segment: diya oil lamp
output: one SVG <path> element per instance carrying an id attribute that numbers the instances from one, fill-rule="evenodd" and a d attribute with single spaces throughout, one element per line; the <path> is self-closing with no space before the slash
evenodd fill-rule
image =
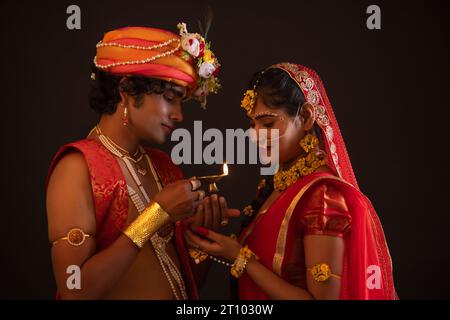
<path id="1" fill-rule="evenodd" d="M 223 172 L 222 174 L 212 175 L 198 177 L 195 179 L 199 180 L 203 183 L 207 183 L 209 184 L 208 188 L 208 192 L 211 193 L 216 193 L 220 190 L 217 186 L 216 182 L 220 180 L 224 177 L 228 175 L 229 173 L 228 167 L 226 163 L 224 163 L 223 166 Z"/>

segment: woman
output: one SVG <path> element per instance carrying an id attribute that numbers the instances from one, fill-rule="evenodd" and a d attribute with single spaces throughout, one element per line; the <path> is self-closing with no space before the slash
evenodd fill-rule
<path id="1" fill-rule="evenodd" d="M 278 142 L 280 170 L 271 178 L 263 180 L 258 187 L 258 197 L 244 211 L 248 220 L 238 240 L 199 227 L 196 231 L 202 238 L 188 230 L 185 235 L 188 243 L 209 255 L 225 258 L 230 261 L 231 272 L 239 281 L 239 299 L 397 299 L 393 282 L 391 261 L 381 225 L 371 203 L 359 190 L 346 149 L 345 145 L 321 80 L 314 71 L 303 66 L 290 63 L 281 63 L 257 73 L 251 82 L 251 89 L 247 91 L 241 104 L 246 110 L 252 126 L 261 140 L 258 129 L 268 129 L 267 140 L 267 151 L 270 156 L 273 142 Z M 279 137 L 271 139 L 272 129 L 279 129 Z"/>

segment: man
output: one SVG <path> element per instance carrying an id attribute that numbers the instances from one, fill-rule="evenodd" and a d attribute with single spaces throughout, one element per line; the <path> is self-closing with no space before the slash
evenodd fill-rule
<path id="1" fill-rule="evenodd" d="M 197 179 L 183 180 L 181 172 L 162 151 L 141 147 L 141 141 L 162 145 L 176 125 L 183 120 L 181 104 L 187 98 L 198 98 L 204 106 L 208 92 L 216 92 L 219 86 L 216 75 L 219 64 L 201 36 L 188 33 L 184 24 L 179 24 L 180 35 L 154 28 L 128 27 L 108 32 L 98 44 L 92 75 L 93 86 L 90 95 L 90 106 L 100 114 L 100 121 L 86 139 L 63 146 L 56 156 L 50 168 L 47 191 L 47 208 L 49 240 L 52 244 L 52 259 L 59 297 L 66 299 L 198 299 L 196 284 L 200 274 L 188 256 L 182 234 L 187 223 L 193 228 L 200 225 L 216 228 L 225 223 L 229 217 L 237 214 L 236 210 L 228 210 L 225 199 L 216 195 L 206 198 Z M 68 280 L 70 273 L 79 270 L 79 282 Z"/>

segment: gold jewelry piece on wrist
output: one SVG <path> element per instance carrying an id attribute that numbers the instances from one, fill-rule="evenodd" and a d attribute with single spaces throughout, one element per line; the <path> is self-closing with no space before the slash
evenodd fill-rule
<path id="1" fill-rule="evenodd" d="M 152 202 L 127 228 L 123 233 L 129 238 L 140 248 L 142 248 L 152 235 L 160 229 L 164 225 L 170 221 L 170 217 L 167 212 L 164 211 L 157 202 Z"/>
<path id="2" fill-rule="evenodd" d="M 258 258 L 248 247 L 249 246 L 245 246 L 240 249 L 240 250 L 239 254 L 234 263 L 231 269 L 231 273 L 234 277 L 238 278 L 242 275 L 245 270 L 249 260 L 253 257 Z"/>
<path id="3" fill-rule="evenodd" d="M 86 234 L 82 229 L 78 228 L 73 228 L 68 231 L 67 236 L 58 239 L 52 242 L 52 245 L 54 245 L 60 241 L 65 240 L 67 240 L 68 243 L 73 246 L 80 246 L 84 243 L 86 238 L 91 237 L 91 235 L 90 234 Z"/>
<path id="4" fill-rule="evenodd" d="M 316 282 L 323 282 L 327 280 L 331 277 L 334 277 L 341 280 L 341 276 L 331 273 L 331 269 L 329 265 L 324 263 L 320 263 L 318 264 L 317 264 L 311 268 L 307 268 L 308 271 L 310 271 L 313 278 Z"/>

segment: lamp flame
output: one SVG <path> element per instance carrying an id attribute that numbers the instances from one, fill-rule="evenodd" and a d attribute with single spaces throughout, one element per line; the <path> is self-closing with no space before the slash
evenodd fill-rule
<path id="1" fill-rule="evenodd" d="M 223 166 L 223 175 L 228 175 L 229 172 L 228 167 L 226 163 L 224 163 Z"/>

